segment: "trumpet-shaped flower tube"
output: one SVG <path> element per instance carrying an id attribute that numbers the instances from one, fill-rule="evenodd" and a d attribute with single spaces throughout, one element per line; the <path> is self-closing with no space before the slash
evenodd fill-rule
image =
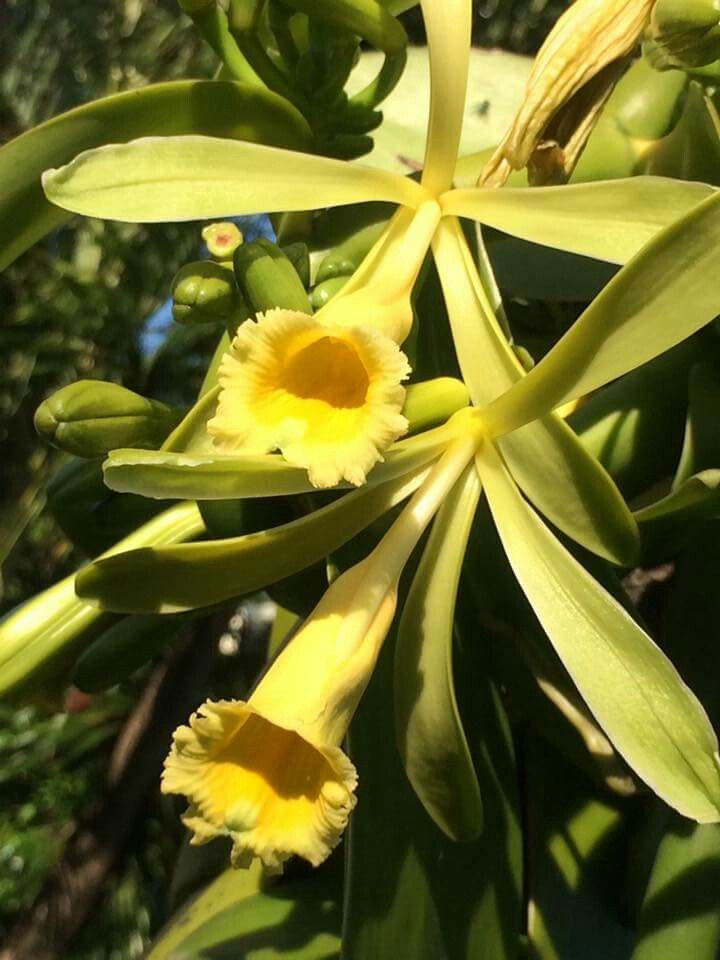
<path id="1" fill-rule="evenodd" d="M 242 324 L 220 367 L 219 378 L 221 389 L 216 416 L 208 422 L 208 431 L 220 449 L 229 452 L 239 448 L 248 453 L 267 453 L 279 448 L 289 463 L 307 468 L 311 482 L 318 487 L 332 487 L 345 480 L 357 486 L 365 482 L 366 475 L 389 445 L 407 430 L 407 421 L 401 413 L 405 395 L 401 382 L 411 373 L 407 360 L 395 342 L 370 326 L 330 326 L 297 311 L 272 310 Z"/>
<path id="2" fill-rule="evenodd" d="M 476 418 L 467 414 L 458 421 L 464 426 L 372 554 L 336 579 L 306 622 L 273 663 L 247 702 L 207 702 L 175 736 L 163 777 L 163 792 L 184 794 L 190 802 L 184 819 L 198 844 L 223 834 L 233 839 L 233 862 L 238 865 L 254 855 L 276 870 L 292 855 L 300 855 L 315 865 L 321 863 L 339 841 L 355 803 L 356 771 L 340 746 L 366 686 L 395 613 L 399 578 L 408 558 L 446 496 L 469 463 L 482 440 Z"/>

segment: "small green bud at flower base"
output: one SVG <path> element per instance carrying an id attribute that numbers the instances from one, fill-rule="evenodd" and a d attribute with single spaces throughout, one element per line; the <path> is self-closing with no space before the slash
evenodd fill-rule
<path id="1" fill-rule="evenodd" d="M 231 262 L 226 265 L 212 261 L 199 261 L 184 265 L 174 278 L 171 289 L 173 301 L 173 318 L 180 323 L 203 323 L 219 321 L 225 322 L 233 314 L 237 301 L 237 290 Z"/>
<path id="2" fill-rule="evenodd" d="M 151 448 L 159 445 L 182 418 L 182 412 L 163 403 L 146 398 L 118 384 L 94 380 L 81 380 L 58 390 L 37 408 L 34 419 L 35 427 L 39 435 L 57 447 L 76 456 L 89 459 L 106 455 L 110 450 L 122 447 L 142 447 Z"/>
<path id="3" fill-rule="evenodd" d="M 350 278 L 349 276 L 338 276 L 323 281 L 315 286 L 310 296 L 311 303 L 314 310 L 319 310 L 328 303 L 331 298 L 342 289 Z"/>
<path id="4" fill-rule="evenodd" d="M 243 234 L 233 222 L 220 222 L 208 225 L 202 231 L 202 237 L 211 255 L 218 260 L 226 260 L 231 259 L 235 251 L 243 242 Z"/>

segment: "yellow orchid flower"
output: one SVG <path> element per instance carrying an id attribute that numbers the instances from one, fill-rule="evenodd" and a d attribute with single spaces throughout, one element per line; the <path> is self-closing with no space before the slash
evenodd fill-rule
<path id="1" fill-rule="evenodd" d="M 411 291 L 440 216 L 440 207 L 430 200 L 415 212 L 403 210 L 398 218 L 398 248 L 392 257 L 381 257 L 374 270 L 371 286 L 354 277 L 340 303 L 334 300 L 312 316 L 297 311 L 271 310 L 241 325 L 219 369 L 221 391 L 216 415 L 207 426 L 219 450 L 264 453 L 279 449 L 289 463 L 306 468 L 315 487 L 333 487 L 346 480 L 356 486 L 364 484 L 367 474 L 382 457 L 382 452 L 407 431 L 407 419 L 401 414 L 406 394 L 401 384 L 410 375 L 410 366 L 399 346 L 408 336 L 412 324 Z"/>
<path id="2" fill-rule="evenodd" d="M 190 726 L 177 729 L 161 785 L 165 793 L 183 793 L 190 802 L 183 821 L 193 832 L 193 843 L 203 843 L 221 834 L 233 840 L 232 860 L 237 865 L 256 855 L 270 868 L 278 869 L 292 855 L 300 855 L 315 865 L 323 861 L 339 841 L 355 803 L 356 770 L 341 748 L 353 714 L 368 682 L 395 613 L 399 578 L 409 557 L 449 491 L 471 461 L 483 438 L 477 419 L 467 411 L 452 418 L 459 428 L 419 489 L 372 553 L 334 581 L 307 621 L 277 657 L 247 702 L 206 702 L 190 720 Z"/>
<path id="3" fill-rule="evenodd" d="M 538 192 L 452 189 L 466 96 L 471 28 L 471 0 L 422 0 L 430 58 L 431 92 L 425 163 L 420 182 L 359 164 L 249 143 L 201 136 L 152 138 L 87 151 L 61 169 L 47 171 L 42 180 L 49 200 L 71 211 L 99 217 L 143 222 L 220 218 L 231 213 L 285 212 L 374 201 L 395 203 L 399 209 L 350 282 L 306 324 L 318 341 L 328 336 L 344 343 L 343 349 L 333 347 L 334 381 L 356 383 L 363 360 L 357 330 L 375 329 L 377 347 L 387 358 L 406 339 L 412 323 L 411 291 L 426 254 L 448 219 L 463 215 L 527 239 L 591 256 L 624 262 L 661 227 L 707 194 L 702 187 L 654 179 L 652 197 L 647 186 L 632 180 Z M 255 449 L 280 450 L 325 485 L 345 478 L 359 484 L 390 443 L 400 435 L 403 365 L 396 364 L 394 378 L 381 379 L 384 404 L 363 403 L 361 416 L 348 415 L 341 395 L 331 395 L 322 377 L 309 377 L 303 386 L 310 395 L 299 397 L 287 390 L 271 414 L 262 406 L 267 398 L 274 405 L 288 374 L 279 366 L 271 384 L 237 343 L 225 367 L 224 385 L 227 393 L 213 427 L 223 450 L 250 441 Z M 273 356 L 292 363 L 296 353 L 277 338 L 277 318 L 247 320 L 242 340 L 273 345 Z M 237 389 L 238 374 L 270 387 L 269 397 Z M 323 409 L 322 423 L 334 425 L 326 432 L 311 425 L 306 415 Z M 297 325 L 287 320 L 287 336 L 296 344 Z M 362 381 L 370 384 L 377 372 L 365 370 Z M 352 336 L 338 334 L 336 327 L 356 330 Z M 244 394 L 235 411 L 230 397 Z"/>
<path id="4" fill-rule="evenodd" d="M 509 132 L 484 168 L 479 182 L 487 186 L 502 186 L 512 171 L 528 167 L 530 183 L 564 182 L 572 173 L 600 113 L 625 68 L 627 60 L 648 25 L 655 0 L 575 0 L 571 7 L 562 15 L 539 51 L 527 82 L 526 94 Z"/>
<path id="5" fill-rule="evenodd" d="M 242 324 L 219 368 L 220 393 L 216 415 L 208 424 L 208 431 L 221 451 L 231 452 L 240 448 L 250 455 L 280 449 L 289 463 L 306 468 L 312 485 L 320 488 L 336 486 L 344 480 L 359 486 L 381 456 L 381 451 L 407 431 L 408 422 L 401 413 L 405 392 L 400 385 L 411 373 L 406 357 L 394 342 L 370 326 L 336 326 L 319 323 L 315 318 L 299 312 L 276 309 Z"/>

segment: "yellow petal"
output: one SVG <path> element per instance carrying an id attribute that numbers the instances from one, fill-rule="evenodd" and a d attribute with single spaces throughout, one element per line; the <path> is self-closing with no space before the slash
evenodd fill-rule
<path id="1" fill-rule="evenodd" d="M 407 430 L 407 421 L 401 414 L 405 393 L 401 384 L 411 372 L 406 358 L 393 341 L 371 328 L 356 326 L 340 327 L 321 322 L 316 318 L 295 311 L 272 310 L 242 324 L 220 368 L 220 396 L 216 415 L 208 424 L 208 431 L 219 448 L 226 451 L 241 449 L 248 453 L 267 453 L 278 448 L 290 463 L 307 468 L 311 482 L 318 487 L 332 487 L 344 480 L 358 486 L 365 482 L 367 473 L 382 457 L 382 452 Z"/>

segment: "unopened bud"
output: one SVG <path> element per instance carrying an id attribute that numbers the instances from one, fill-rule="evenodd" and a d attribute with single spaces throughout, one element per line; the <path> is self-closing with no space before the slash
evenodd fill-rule
<path id="1" fill-rule="evenodd" d="M 212 261 L 199 261 L 184 265 L 174 278 L 171 290 L 173 301 L 173 317 L 177 322 L 185 324 L 220 321 L 225 322 L 232 316 L 237 303 L 237 290 L 231 263 L 225 265 Z"/>
<path id="2" fill-rule="evenodd" d="M 202 237 L 211 256 L 221 261 L 231 260 L 235 251 L 243 242 L 243 234 L 233 222 L 220 222 L 208 225 L 202 231 Z"/>
<path id="3" fill-rule="evenodd" d="M 104 456 L 111 450 L 123 447 L 158 447 L 182 417 L 182 411 L 142 396 L 117 384 L 93 380 L 82 380 L 60 389 L 37 408 L 34 420 L 37 433 L 55 446 L 76 456 L 89 459 Z"/>

